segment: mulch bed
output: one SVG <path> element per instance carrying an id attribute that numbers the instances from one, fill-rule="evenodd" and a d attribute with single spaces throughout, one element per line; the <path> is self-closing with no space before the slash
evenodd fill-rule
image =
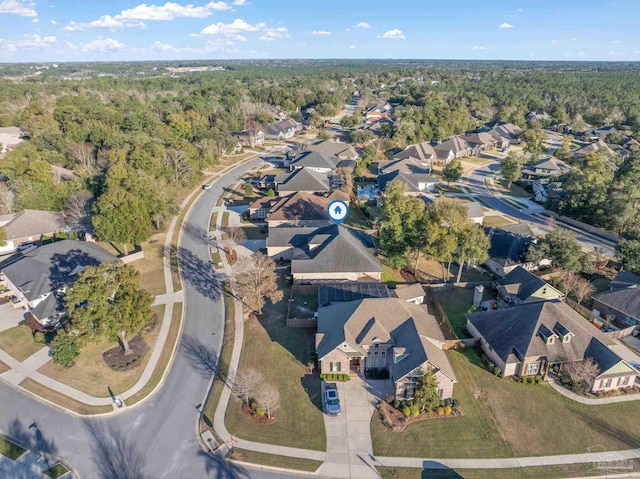
<path id="1" fill-rule="evenodd" d="M 376 407 L 379 413 L 383 423 L 387 428 L 394 432 L 403 432 L 411 423 L 426 420 L 450 418 L 464 416 L 464 412 L 460 409 L 451 412 L 451 414 L 447 416 L 445 415 L 441 416 L 434 412 L 420 414 L 419 416 L 412 418 L 407 417 L 401 412 L 385 401 L 380 401 Z"/>
<path id="2" fill-rule="evenodd" d="M 136 368 L 148 350 L 148 346 L 142 337 L 137 336 L 129 341 L 130 353 L 125 355 L 123 350 L 120 346 L 110 349 L 103 353 L 103 359 L 110 368 L 117 371 L 125 371 Z"/>
<path id="3" fill-rule="evenodd" d="M 244 414 L 251 417 L 254 422 L 264 425 L 270 425 L 276 423 L 276 418 L 272 416 L 271 419 L 265 416 L 259 417 L 250 407 L 245 404 L 242 404 L 242 410 Z"/>

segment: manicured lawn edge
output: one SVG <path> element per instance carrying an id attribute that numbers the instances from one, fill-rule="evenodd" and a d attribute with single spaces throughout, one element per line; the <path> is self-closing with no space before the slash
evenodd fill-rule
<path id="1" fill-rule="evenodd" d="M 5 438 L 0 435 L 0 455 L 7 457 L 12 460 L 14 460 L 18 458 L 27 451 L 26 449 Z"/>
<path id="2" fill-rule="evenodd" d="M 0 332 L 0 349 L 11 356 L 17 361 L 22 362 L 45 347 L 43 344 L 36 343 L 33 338 L 30 328 L 26 325 L 22 324 Z"/>
<path id="3" fill-rule="evenodd" d="M 278 468 L 310 472 L 315 472 L 324 462 L 309 459 L 277 455 L 264 453 L 242 449 L 234 448 L 228 458 L 232 461 L 239 464 L 247 464 L 254 468 L 256 464 L 270 468 Z"/>
<path id="4" fill-rule="evenodd" d="M 69 472 L 67 468 L 63 465 L 59 463 L 44 471 L 43 470 L 43 474 L 47 475 L 53 479 L 57 479 L 62 476 L 68 472 Z"/>
<path id="5" fill-rule="evenodd" d="M 146 397 L 156 389 L 168 371 L 168 368 L 173 357 L 182 323 L 182 319 L 183 303 L 174 303 L 173 308 L 171 322 L 167 338 L 162 350 L 159 360 L 149 380 L 142 389 L 135 394 L 124 401 L 127 406 L 132 406 Z"/>
<path id="6" fill-rule="evenodd" d="M 205 415 L 210 421 L 214 417 L 224 386 L 224 381 L 227 375 L 231 358 L 233 351 L 233 344 L 235 336 L 235 302 L 233 297 L 230 292 L 228 282 L 224 283 L 224 313 L 225 317 L 222 349 L 219 360 L 217 373 L 214 380 L 205 403 L 204 414 L 201 418 L 201 431 L 208 427 L 202 423 Z M 220 444 L 222 441 L 216 434 L 214 428 L 210 428 Z"/>
<path id="7" fill-rule="evenodd" d="M 548 466 L 536 466 L 516 468 L 494 469 L 460 469 L 456 470 L 450 469 L 397 468 L 382 466 L 375 466 L 382 479 L 419 479 L 427 477 L 431 479 L 453 479 L 457 478 L 474 479 L 555 479 L 571 477 L 583 477 L 594 471 L 594 463 L 585 463 L 583 464 L 568 464 Z"/>
<path id="8" fill-rule="evenodd" d="M 19 385 L 23 389 L 46 401 L 67 409 L 72 411 L 80 415 L 95 415 L 108 413 L 113 411 L 112 405 L 94 406 L 85 404 L 47 387 L 29 378 L 25 378 Z"/>
<path id="9" fill-rule="evenodd" d="M 11 369 L 10 367 L 1 361 L 0 362 L 0 374 L 1 374 Z"/>

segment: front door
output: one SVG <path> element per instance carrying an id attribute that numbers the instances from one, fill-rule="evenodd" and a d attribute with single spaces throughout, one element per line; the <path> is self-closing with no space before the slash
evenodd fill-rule
<path id="1" fill-rule="evenodd" d="M 359 358 L 351 358 L 350 361 L 350 370 L 355 373 L 355 374 L 360 375 L 360 367 L 361 359 Z"/>

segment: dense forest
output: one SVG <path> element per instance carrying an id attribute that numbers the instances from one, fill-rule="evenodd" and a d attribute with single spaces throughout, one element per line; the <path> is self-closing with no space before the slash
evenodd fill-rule
<path id="1" fill-rule="evenodd" d="M 498 118 L 524 126 L 524 113 L 537 108 L 545 109 L 557 120 L 581 128 L 584 124 L 621 126 L 636 134 L 640 129 L 640 86 L 637 63 L 568 63 L 405 61 L 283 61 L 192 62 L 188 65 L 208 65 L 218 70 L 175 75 L 167 73 L 166 66 L 182 66 L 175 62 L 33 65 L 0 65 L 0 126 L 19 126 L 29 138 L 0 159 L 0 173 L 8 180 L 0 184 L 0 208 L 4 212 L 26 208 L 57 210 L 73 208 L 79 221 L 87 221 L 76 211 L 84 210 L 104 240 L 138 242 L 155 229 L 161 229 L 175 212 L 178 196 L 201 180 L 202 169 L 214 164 L 237 144 L 230 132 L 270 124 L 278 115 L 301 119 L 302 110 L 313 105 L 318 120 L 335 114 L 358 90 L 362 103 L 383 98 L 397 104 L 395 127 L 380 131 L 390 146 L 402 147 L 415 142 L 449 137 Z M 581 210 L 593 218 L 581 218 L 620 231 L 628 229 L 637 208 L 611 219 L 602 199 L 609 196 L 620 209 L 638 196 L 635 191 L 636 160 L 613 172 L 598 164 L 586 164 L 575 172 L 589 178 L 589 191 L 582 192 L 584 201 L 561 206 L 578 218 Z M 52 174 L 52 164 L 74 171 L 73 175 Z M 567 186 L 585 184 L 579 177 Z"/>

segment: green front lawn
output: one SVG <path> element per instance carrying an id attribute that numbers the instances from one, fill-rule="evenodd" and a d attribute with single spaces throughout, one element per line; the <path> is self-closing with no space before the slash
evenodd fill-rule
<path id="1" fill-rule="evenodd" d="M 267 238 L 267 233 L 261 231 L 261 227 L 254 225 L 248 225 L 242 227 L 245 233 L 248 240 L 263 240 Z"/>
<path id="2" fill-rule="evenodd" d="M 387 479 L 463 479 L 556 479 L 572 477 L 582 477 L 594 472 L 594 463 L 577 464 L 497 469 L 461 469 L 457 471 L 450 469 L 392 468 L 376 467 L 382 478 Z"/>
<path id="3" fill-rule="evenodd" d="M 507 189 L 508 183 L 505 179 L 501 179 L 494 182 L 494 188 L 501 193 L 512 196 L 526 198 L 531 198 L 533 195 L 514 183 L 512 184 L 510 190 L 508 187 Z"/>
<path id="4" fill-rule="evenodd" d="M 290 291 L 281 273 L 279 285 L 284 295 L 282 300 L 274 305 L 267 304 L 258 320 L 250 319 L 245 322 L 244 339 L 239 369 L 256 369 L 262 373 L 266 381 L 276 386 L 279 392 L 281 407 L 275 412 L 276 422 L 271 425 L 261 425 L 242 412 L 239 401 L 233 397 L 226 411 L 225 424 L 230 433 L 245 439 L 279 445 L 325 451 L 326 443 L 324 423 L 322 412 L 320 382 L 317 371 L 311 375 L 306 374 L 306 365 L 313 342 L 313 331 L 302 328 L 289 328 L 284 325 Z"/>
<path id="5" fill-rule="evenodd" d="M 635 419 L 640 413 L 640 401 L 592 406 L 575 403 L 544 385 L 525 385 L 496 377 L 480 366 L 480 358 L 474 350 L 460 351 L 450 350 L 446 352 L 457 377 L 454 393 L 465 413 L 464 417 L 424 421 L 413 424 L 401 433 L 388 432 L 376 413 L 372 419 L 373 448 L 375 456 L 398 456 L 444 458 L 487 458 L 588 453 L 591 447 L 612 451 L 640 447 L 640 437 Z"/>
<path id="6" fill-rule="evenodd" d="M 68 472 L 69 472 L 67 468 L 61 464 L 56 464 L 56 465 L 47 470 L 43 471 L 43 473 L 53 479 L 57 479 L 62 476 Z"/>
<path id="7" fill-rule="evenodd" d="M 322 464 L 322 462 L 308 459 L 270 454 L 236 448 L 234 448 L 230 454 L 229 459 L 244 462 L 268 466 L 301 471 L 312 472 L 316 471 Z"/>
<path id="8" fill-rule="evenodd" d="M 21 362 L 37 352 L 45 346 L 35 342 L 33 336 L 29 327 L 25 325 L 20 325 L 4 331 L 0 333 L 0 348 L 15 359 Z"/>
<path id="9" fill-rule="evenodd" d="M 473 301 L 474 289 L 458 288 L 448 292 L 438 292 L 434 293 L 434 299 L 439 302 L 447 316 L 459 339 L 469 337 L 464 330 L 467 321 L 464 315 L 470 311 L 473 306 Z"/>

